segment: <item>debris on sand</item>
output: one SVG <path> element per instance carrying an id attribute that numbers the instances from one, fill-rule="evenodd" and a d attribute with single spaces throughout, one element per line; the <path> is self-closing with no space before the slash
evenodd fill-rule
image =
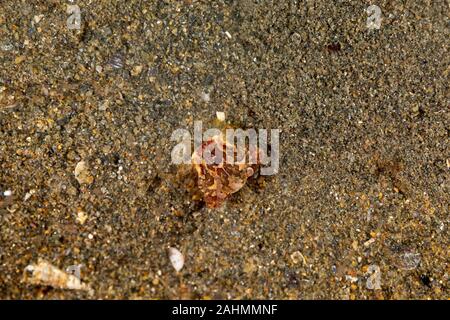
<path id="1" fill-rule="evenodd" d="M 77 209 L 77 215 L 76 219 L 78 223 L 79 222 L 82 226 L 85 223 L 88 218 L 88 215 L 83 211 L 79 209 L 78 211 Z"/>
<path id="2" fill-rule="evenodd" d="M 224 122 L 225 120 L 225 114 L 226 113 L 222 112 L 217 111 L 216 114 L 217 119 L 221 122 Z"/>
<path id="3" fill-rule="evenodd" d="M 306 260 L 302 253 L 299 251 L 295 251 L 290 255 L 291 259 L 294 264 L 297 264 L 301 262 L 305 265 L 306 265 Z"/>
<path id="4" fill-rule="evenodd" d="M 31 264 L 27 266 L 24 270 L 24 282 L 34 285 L 39 285 L 50 286 L 54 288 L 60 289 L 81 290 L 91 290 L 86 284 L 82 283 L 80 279 L 73 275 L 67 273 L 54 266 L 48 262 L 40 258 L 39 258 L 37 264 Z"/>
<path id="5" fill-rule="evenodd" d="M 201 95 L 201 99 L 205 102 L 207 103 L 210 102 L 211 98 L 210 97 L 210 93 L 206 92 L 202 92 Z"/>
<path id="6" fill-rule="evenodd" d="M 396 261 L 396 266 L 401 270 L 413 270 L 417 268 L 420 265 L 421 261 L 421 257 L 420 253 L 410 252 L 404 252 L 400 255 L 399 255 L 397 260 Z"/>
<path id="7" fill-rule="evenodd" d="M 88 166 L 85 161 L 81 161 L 77 163 L 77 164 L 74 172 L 76 180 L 81 184 L 90 184 L 92 183 L 94 179 L 92 175 L 90 174 Z"/>
<path id="8" fill-rule="evenodd" d="M 178 272 L 183 268 L 184 264 L 184 256 L 178 249 L 171 247 L 169 249 L 169 259 L 172 265 L 177 272 Z"/>

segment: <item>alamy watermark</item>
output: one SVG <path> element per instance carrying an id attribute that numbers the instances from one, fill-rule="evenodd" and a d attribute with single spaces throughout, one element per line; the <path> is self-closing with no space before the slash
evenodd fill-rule
<path id="1" fill-rule="evenodd" d="M 67 8 L 66 12 L 69 16 L 66 22 L 67 28 L 70 30 L 80 30 L 82 21 L 81 10 L 77 4 L 73 4 L 74 1 L 75 0 L 69 0 L 72 4 L 67 4 Z M 378 6 L 373 4 L 368 7 L 365 10 L 368 16 L 366 22 L 366 27 L 370 30 L 378 30 L 381 28 L 382 14 L 381 8 Z M 227 37 L 231 37 L 227 31 Z"/>

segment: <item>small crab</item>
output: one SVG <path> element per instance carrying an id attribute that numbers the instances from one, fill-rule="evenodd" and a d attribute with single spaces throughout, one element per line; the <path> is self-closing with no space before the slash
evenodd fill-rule
<path id="1" fill-rule="evenodd" d="M 227 161 L 227 150 L 232 150 L 235 158 L 237 154 L 237 148 L 223 140 L 221 136 L 214 136 L 201 144 L 199 148 L 195 150 L 192 156 L 192 161 L 197 177 L 197 186 L 208 208 L 217 208 L 232 194 L 240 190 L 245 184 L 250 177 L 254 175 L 259 164 L 259 150 L 254 150 L 251 152 L 256 152 L 256 156 L 252 159 L 256 159 L 256 163 L 235 163 Z M 245 153 L 246 158 L 250 159 L 250 151 L 246 148 Z"/>

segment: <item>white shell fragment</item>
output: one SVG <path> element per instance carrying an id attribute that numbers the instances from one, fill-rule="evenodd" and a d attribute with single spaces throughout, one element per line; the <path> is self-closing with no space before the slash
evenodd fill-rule
<path id="1" fill-rule="evenodd" d="M 211 98 L 210 99 L 210 94 L 206 92 L 202 92 L 201 94 L 201 98 L 203 101 L 208 103 L 209 102 Z"/>
<path id="2" fill-rule="evenodd" d="M 44 17 L 44 15 L 42 14 L 38 15 L 35 15 L 33 19 L 34 23 L 36 23 L 36 24 L 40 22 Z"/>
<path id="3" fill-rule="evenodd" d="M 30 199 L 32 195 L 34 195 L 36 192 L 37 191 L 33 189 L 31 190 L 25 194 L 24 199 L 24 201 L 26 201 Z"/>
<path id="4" fill-rule="evenodd" d="M 81 184 L 91 184 L 94 180 L 92 176 L 89 171 L 88 165 L 83 161 L 79 161 L 81 162 L 78 162 L 75 168 L 74 172 L 76 180 Z"/>
<path id="5" fill-rule="evenodd" d="M 24 281 L 30 284 L 35 285 L 45 285 L 60 289 L 83 290 L 90 290 L 86 284 L 82 283 L 80 279 L 73 275 L 67 273 L 59 269 L 48 262 L 42 259 L 38 259 L 38 263 L 28 265 L 24 270 Z"/>
<path id="6" fill-rule="evenodd" d="M 88 216 L 85 212 L 80 210 L 80 211 L 77 212 L 77 216 L 76 220 L 82 225 L 85 223 L 88 217 Z"/>
<path id="7" fill-rule="evenodd" d="M 226 121 L 225 120 L 225 113 L 223 112 L 216 112 L 217 119 L 222 122 Z"/>
<path id="8" fill-rule="evenodd" d="M 184 264 L 184 258 L 183 254 L 177 249 L 172 247 L 170 248 L 169 249 L 169 258 L 172 265 L 177 272 L 178 272 L 183 268 Z"/>

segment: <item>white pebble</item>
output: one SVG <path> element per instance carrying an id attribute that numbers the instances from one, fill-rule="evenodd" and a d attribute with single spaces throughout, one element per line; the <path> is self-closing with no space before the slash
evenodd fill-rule
<path id="1" fill-rule="evenodd" d="M 201 95 L 202 100 L 205 102 L 209 102 L 210 100 L 210 94 L 205 92 L 202 92 Z"/>
<path id="2" fill-rule="evenodd" d="M 370 246 L 374 241 L 375 243 L 375 239 L 373 238 L 372 238 L 368 240 L 364 243 L 365 248 L 366 247 Z"/>
<path id="3" fill-rule="evenodd" d="M 178 272 L 183 268 L 184 264 L 184 258 L 183 254 L 177 249 L 172 247 L 170 248 L 169 249 L 169 258 L 172 265 L 177 272 Z"/>
<path id="4" fill-rule="evenodd" d="M 3 195 L 6 197 L 8 197 L 12 195 L 12 191 L 11 190 L 8 190 L 4 191 Z"/>
<path id="5" fill-rule="evenodd" d="M 358 281 L 358 277 L 354 277 L 349 275 L 347 275 L 346 274 L 345 279 L 351 282 L 352 283 L 356 282 Z"/>
<path id="6" fill-rule="evenodd" d="M 222 122 L 226 121 L 225 120 L 225 113 L 223 112 L 216 112 L 217 119 Z"/>
<path id="7" fill-rule="evenodd" d="M 88 217 L 88 216 L 85 212 L 81 211 L 79 211 L 77 212 L 77 216 L 76 220 L 82 225 L 85 223 Z M 89 237 L 93 235 L 91 234 L 88 235 L 89 239 L 93 239 L 91 237 Z"/>
<path id="8" fill-rule="evenodd" d="M 24 199 L 24 201 L 27 201 L 34 193 L 35 195 L 36 190 L 33 189 L 31 190 L 25 194 Z"/>
<path id="9" fill-rule="evenodd" d="M 40 22 L 44 17 L 44 15 L 42 14 L 38 15 L 35 15 L 33 19 L 36 24 Z"/>

